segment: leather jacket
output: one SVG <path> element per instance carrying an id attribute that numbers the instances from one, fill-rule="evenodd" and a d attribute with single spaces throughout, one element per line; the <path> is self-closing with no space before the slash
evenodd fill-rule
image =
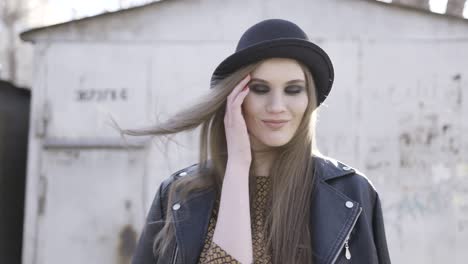
<path id="1" fill-rule="evenodd" d="M 316 187 L 313 194 L 310 225 L 313 247 L 313 264 L 337 264 L 346 263 L 369 264 L 390 264 L 390 259 L 386 239 L 381 203 L 378 194 L 369 179 L 356 170 L 338 161 L 328 158 L 314 156 L 310 159 L 314 164 L 315 181 Z M 170 184 L 179 177 L 187 175 L 197 169 L 197 163 L 174 173 L 161 183 L 147 216 L 146 222 L 133 255 L 132 264 L 162 263 L 167 264 L 196 264 L 202 249 L 215 197 L 214 189 L 208 189 L 190 194 L 186 200 L 172 204 L 173 220 L 175 224 L 176 240 L 170 246 L 167 254 L 154 256 L 152 249 L 153 239 L 163 226 L 164 216 L 167 204 L 167 191 Z"/>

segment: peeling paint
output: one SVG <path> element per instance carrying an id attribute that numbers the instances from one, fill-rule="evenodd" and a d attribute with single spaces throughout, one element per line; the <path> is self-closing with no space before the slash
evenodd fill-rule
<path id="1" fill-rule="evenodd" d="M 453 197 L 452 202 L 455 207 L 455 211 L 457 215 L 457 231 L 460 232 L 468 232 L 468 189 L 466 193 L 460 192 L 454 193 Z"/>
<path id="2" fill-rule="evenodd" d="M 456 174 L 455 175 L 459 178 L 461 178 L 468 177 L 468 163 L 457 163 L 455 167 Z"/>
<path id="3" fill-rule="evenodd" d="M 45 212 L 46 199 L 47 193 L 47 178 L 43 175 L 42 174 L 39 178 L 39 183 L 38 181 L 39 187 L 38 207 L 38 216 L 43 216 Z"/>
<path id="4" fill-rule="evenodd" d="M 134 228 L 130 225 L 125 225 L 121 230 L 119 234 L 118 258 L 119 264 L 129 264 L 134 250 L 136 246 L 137 233 L 136 233 Z"/>
<path id="5" fill-rule="evenodd" d="M 394 204 L 390 205 L 386 208 L 387 212 L 385 213 L 394 213 L 397 217 L 398 221 L 402 221 L 402 218 L 409 217 L 414 219 L 431 215 L 436 215 L 449 209 L 448 207 L 452 199 L 452 195 L 449 193 L 441 191 L 437 189 L 426 189 L 414 191 L 408 189 L 408 190 L 402 193 L 401 199 Z"/>
<path id="6" fill-rule="evenodd" d="M 452 174 L 451 169 L 446 166 L 442 164 L 436 164 L 432 166 L 432 183 L 434 184 L 438 184 L 445 181 L 450 180 L 450 179 L 452 176 Z"/>
<path id="7" fill-rule="evenodd" d="M 125 208 L 128 210 L 130 210 L 132 205 L 131 201 L 127 199 L 126 201 L 125 199 Z"/>

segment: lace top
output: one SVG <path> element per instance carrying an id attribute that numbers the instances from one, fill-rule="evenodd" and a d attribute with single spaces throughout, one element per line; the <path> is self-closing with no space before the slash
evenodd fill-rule
<path id="1" fill-rule="evenodd" d="M 263 176 L 255 176 L 256 182 L 256 190 L 254 200 L 252 203 L 251 226 L 252 230 L 253 256 L 254 263 L 259 264 L 264 264 L 271 263 L 271 256 L 270 252 L 266 250 L 265 234 L 263 232 L 265 217 L 265 208 L 270 188 L 270 178 Z M 231 256 L 222 248 L 212 241 L 217 218 L 217 214 L 219 207 L 219 201 L 217 200 L 213 209 L 208 228 L 208 230 L 203 249 L 199 258 L 199 264 L 212 264 L 241 263 Z"/>

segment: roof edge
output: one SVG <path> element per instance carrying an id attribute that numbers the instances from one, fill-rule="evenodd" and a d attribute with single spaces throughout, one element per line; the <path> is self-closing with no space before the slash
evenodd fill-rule
<path id="1" fill-rule="evenodd" d="M 63 26 L 68 25 L 75 24 L 94 19 L 112 15 L 124 12 L 131 11 L 144 8 L 151 5 L 157 4 L 168 0 L 160 0 L 158 1 L 151 2 L 140 5 L 137 5 L 126 8 L 121 9 L 114 11 L 107 11 L 92 16 L 84 17 L 54 24 L 43 26 L 33 28 L 22 31 L 19 35 L 21 40 L 29 42 L 34 43 L 33 35 L 42 31 L 50 29 L 59 28 Z"/>

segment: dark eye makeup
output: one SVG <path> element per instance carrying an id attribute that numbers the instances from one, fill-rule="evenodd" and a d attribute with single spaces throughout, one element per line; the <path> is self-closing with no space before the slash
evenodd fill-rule
<path id="1" fill-rule="evenodd" d="M 257 84 L 253 83 L 255 84 L 249 84 L 248 87 L 249 85 L 251 91 L 257 94 L 264 94 L 269 92 L 270 91 L 270 87 L 268 85 L 262 84 Z M 285 91 L 286 94 L 293 95 L 298 94 L 305 90 L 305 87 L 298 85 L 289 85 L 291 86 L 287 86 L 284 91 Z"/>

